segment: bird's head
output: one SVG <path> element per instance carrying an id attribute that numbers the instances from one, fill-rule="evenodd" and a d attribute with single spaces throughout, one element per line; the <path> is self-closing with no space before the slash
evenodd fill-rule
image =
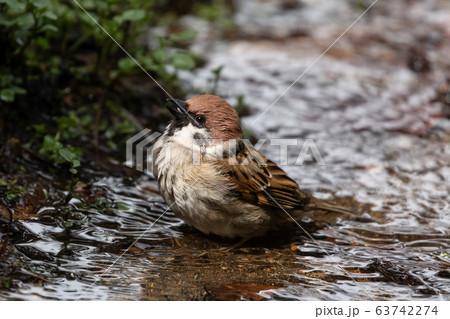
<path id="1" fill-rule="evenodd" d="M 212 141 L 209 143 L 216 143 L 218 140 L 223 142 L 242 137 L 242 132 L 238 115 L 234 108 L 223 99 L 217 96 L 205 94 L 193 97 L 186 101 L 175 99 L 170 99 L 169 111 L 174 115 L 175 119 L 169 124 L 168 131 L 169 135 L 178 135 L 197 140 L 202 139 Z"/>

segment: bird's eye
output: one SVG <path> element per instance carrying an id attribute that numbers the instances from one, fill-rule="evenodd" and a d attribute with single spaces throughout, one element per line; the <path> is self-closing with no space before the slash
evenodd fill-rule
<path id="1" fill-rule="evenodd" d="M 205 124 L 206 120 L 207 119 L 203 116 L 201 115 L 197 115 L 195 116 L 195 120 L 198 124 L 202 125 Z"/>

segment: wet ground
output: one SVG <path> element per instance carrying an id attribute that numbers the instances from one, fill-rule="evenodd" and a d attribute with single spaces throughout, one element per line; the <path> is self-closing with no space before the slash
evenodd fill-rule
<path id="1" fill-rule="evenodd" d="M 242 119 L 243 126 L 259 138 L 300 138 L 299 146 L 290 148 L 288 164 L 283 166 L 302 188 L 321 198 L 334 200 L 353 209 L 356 216 L 329 215 L 321 212 L 286 231 L 250 241 L 242 247 L 226 252 L 216 250 L 234 243 L 215 237 L 207 237 L 185 225 L 172 214 L 157 192 L 156 182 L 148 176 L 135 177 L 109 173 L 105 169 L 84 173 L 72 199 L 66 201 L 67 191 L 59 187 L 55 176 L 33 170 L 34 162 L 25 155 L 17 184 L 34 179 L 27 193 L 15 207 L 10 242 L 1 258 L 0 277 L 3 283 L 0 299 L 33 299 L 230 300 L 240 299 L 313 300 L 450 300 L 450 82 L 450 4 L 446 1 L 380 1 L 315 64 L 317 59 L 369 5 L 370 1 L 247 1 L 237 2 L 235 18 L 238 28 L 228 41 L 216 41 L 218 31 L 198 21 L 185 20 L 201 31 L 195 49 L 208 56 L 209 62 L 194 75 L 183 75 L 186 88 L 192 91 L 209 91 L 213 69 L 223 65 L 217 93 L 233 102 L 241 93 L 251 113 Z M 302 140 L 313 139 L 326 165 L 306 160 L 302 166 L 295 165 Z M 279 162 L 279 147 L 267 141 L 261 146 L 266 155 Z M 0 233 L 6 235 L 8 226 L 2 218 Z M 278 100 L 279 96 L 305 71 L 304 75 Z M 1 216 L 8 216 L 8 210 L 2 209 Z"/>

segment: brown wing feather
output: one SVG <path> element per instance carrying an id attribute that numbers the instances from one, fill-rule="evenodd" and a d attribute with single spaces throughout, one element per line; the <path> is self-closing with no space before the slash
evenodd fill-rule
<path id="1" fill-rule="evenodd" d="M 301 208 L 309 202 L 310 196 L 299 190 L 297 183 L 287 176 L 287 174 L 276 164 L 257 151 L 244 145 L 237 153 L 235 157 L 233 156 L 217 162 L 217 165 L 220 165 L 232 179 L 236 187 L 235 189 L 244 200 L 259 205 L 279 208 L 278 204 L 282 206 L 284 209 L 289 210 L 296 208 Z"/>

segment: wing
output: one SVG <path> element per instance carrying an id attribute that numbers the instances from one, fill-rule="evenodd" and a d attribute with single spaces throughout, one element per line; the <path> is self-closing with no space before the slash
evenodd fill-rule
<path id="1" fill-rule="evenodd" d="M 254 149 L 247 146 L 242 142 L 242 146 L 237 148 L 236 155 L 231 156 L 215 163 L 221 167 L 221 170 L 226 172 L 236 186 L 235 190 L 241 198 L 251 203 L 259 205 L 279 208 L 278 204 L 287 210 L 291 210 L 295 208 L 301 208 L 309 202 L 310 196 L 300 190 L 296 182 L 287 176 L 286 172 L 282 170 L 279 166 Z"/>

